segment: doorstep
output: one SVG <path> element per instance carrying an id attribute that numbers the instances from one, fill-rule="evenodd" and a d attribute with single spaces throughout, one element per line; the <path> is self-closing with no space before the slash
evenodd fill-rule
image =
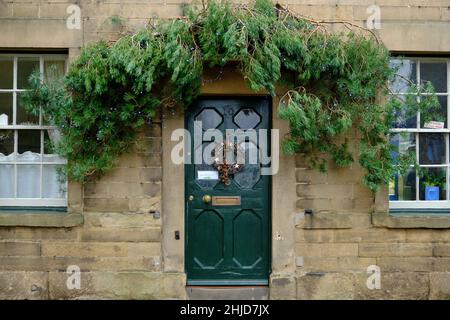
<path id="1" fill-rule="evenodd" d="M 186 288 L 188 300 L 268 300 L 269 296 L 269 286 L 187 286 Z"/>

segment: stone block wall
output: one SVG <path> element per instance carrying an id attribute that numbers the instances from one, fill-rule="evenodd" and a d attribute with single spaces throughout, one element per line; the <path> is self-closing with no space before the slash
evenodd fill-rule
<path id="1" fill-rule="evenodd" d="M 375 198 L 361 183 L 362 171 L 358 164 L 345 169 L 332 168 L 327 175 L 310 169 L 304 162 L 301 156 L 297 156 L 298 160 L 296 169 L 298 202 L 297 206 L 299 210 L 312 209 L 314 214 L 301 215 L 297 220 L 296 231 L 296 295 L 298 299 L 450 299 L 450 229 L 416 228 L 389 228 L 381 226 L 374 226 L 372 222 L 372 212 L 376 211 Z M 379 267 L 381 284 L 379 289 L 369 289 L 366 284 L 369 277 L 372 273 L 368 273 L 367 268 L 374 265 Z"/>
<path id="2" fill-rule="evenodd" d="M 86 184 L 82 193 L 84 224 L 70 228 L 16 227 L 0 227 L 0 299 L 71 298 L 135 298 L 140 299 L 173 298 L 183 298 L 185 294 L 183 275 L 167 273 L 162 273 L 161 242 L 161 177 L 162 173 L 161 154 L 161 122 L 155 121 L 152 126 L 147 126 L 141 133 L 129 152 L 121 157 L 112 171 L 96 182 Z M 69 276 L 66 272 L 70 265 L 79 266 L 81 273 L 81 290 L 69 290 L 65 284 Z"/>

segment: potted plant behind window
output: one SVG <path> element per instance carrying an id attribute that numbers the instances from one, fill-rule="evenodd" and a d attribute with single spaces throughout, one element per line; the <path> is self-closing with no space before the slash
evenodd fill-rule
<path id="1" fill-rule="evenodd" d="M 440 188 L 443 188 L 445 181 L 445 176 L 441 176 L 437 173 L 433 172 L 427 172 L 423 174 L 423 182 L 425 186 L 425 200 L 429 201 L 440 200 Z"/>

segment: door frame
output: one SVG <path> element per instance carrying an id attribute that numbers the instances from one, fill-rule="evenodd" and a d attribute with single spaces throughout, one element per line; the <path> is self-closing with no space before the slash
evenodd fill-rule
<path id="1" fill-rule="evenodd" d="M 267 281 L 263 280 L 250 280 L 252 279 L 244 280 L 190 280 L 187 278 L 187 284 L 190 286 L 241 286 L 264 285 L 268 285 L 271 272 L 272 272 L 272 249 L 271 251 L 272 243 L 272 236 L 271 238 L 272 230 L 272 176 L 268 176 L 268 188 L 267 193 L 268 197 L 268 235 L 267 233 L 268 241 L 267 245 L 268 247 L 267 257 L 268 267 L 268 276 Z M 267 112 L 268 116 L 268 130 L 272 130 L 272 124 L 273 102 L 269 95 L 251 95 L 253 96 L 245 95 L 200 95 L 197 99 L 208 99 L 220 101 L 220 100 L 254 98 L 256 99 L 261 98 L 267 98 L 268 102 L 268 108 Z M 185 202 L 184 211 L 184 221 L 186 221 L 188 212 L 187 211 L 188 196 L 186 188 L 187 181 L 184 181 L 185 187 L 184 204 Z M 187 248 L 187 241 L 186 236 L 188 232 L 188 224 L 185 222 L 184 231 L 184 251 L 186 254 Z M 184 115 L 185 123 L 184 129 L 188 130 L 188 125 L 187 121 L 189 112 L 194 112 L 191 110 L 187 110 Z M 187 256 L 185 253 L 184 258 L 184 264 L 185 266 L 184 271 L 187 277 Z M 272 143 L 269 141 L 269 148 L 271 148 Z M 184 173 L 186 178 L 186 164 L 185 167 Z M 220 210 L 219 206 L 216 210 Z"/>
<path id="2" fill-rule="evenodd" d="M 296 268 L 295 243 L 296 200 L 295 157 L 286 155 L 279 151 L 279 171 L 271 180 L 271 211 L 272 215 L 271 226 L 272 231 L 271 248 L 271 272 L 269 284 L 271 297 L 295 298 L 295 272 Z M 178 108 L 174 114 L 163 116 L 161 125 L 162 135 L 162 198 L 160 203 L 161 209 L 161 227 L 162 231 L 161 252 L 162 260 L 161 271 L 165 273 L 175 273 L 180 275 L 186 286 L 185 261 L 184 253 L 185 243 L 184 235 L 185 225 L 185 195 L 184 164 L 174 164 L 171 160 L 171 152 L 173 147 L 177 145 L 180 141 L 170 141 L 174 129 L 184 128 L 185 120 L 183 108 Z M 256 93 L 249 88 L 239 71 L 232 68 L 225 68 L 220 71 L 220 77 L 217 76 L 218 70 L 212 70 L 205 72 L 204 79 L 216 79 L 204 84 L 201 91 L 201 95 L 232 96 L 256 96 L 267 95 L 266 91 Z M 277 95 L 272 98 L 272 129 L 278 129 L 280 138 L 289 132 L 289 123 L 277 117 L 277 108 L 279 100 L 285 89 L 277 90 Z M 175 232 L 179 232 L 179 240 L 175 239 Z M 272 155 L 275 146 L 271 145 Z"/>

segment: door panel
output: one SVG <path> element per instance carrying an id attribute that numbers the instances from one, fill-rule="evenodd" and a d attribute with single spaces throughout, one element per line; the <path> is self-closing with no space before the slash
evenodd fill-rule
<path id="1" fill-rule="evenodd" d="M 189 284 L 217 285 L 256 284 L 267 284 L 270 270 L 270 176 L 260 175 L 261 165 L 260 160 L 262 151 L 258 141 L 249 135 L 240 150 L 245 150 L 245 163 L 242 169 L 230 177 L 230 184 L 226 185 L 215 176 L 215 166 L 205 163 L 193 165 L 195 152 L 191 152 L 191 164 L 185 164 L 186 198 L 186 270 Z M 186 127 L 194 138 L 194 121 L 202 120 L 204 132 L 210 128 L 216 128 L 225 133 L 226 129 L 256 130 L 269 129 L 270 109 L 270 100 L 267 96 L 256 98 L 204 98 L 200 99 L 190 107 L 186 119 Z M 206 204 L 202 198 L 206 195 L 219 198 Z M 211 141 L 206 139 L 196 145 L 200 148 L 205 148 Z M 195 144 L 192 138 L 191 151 Z"/>

